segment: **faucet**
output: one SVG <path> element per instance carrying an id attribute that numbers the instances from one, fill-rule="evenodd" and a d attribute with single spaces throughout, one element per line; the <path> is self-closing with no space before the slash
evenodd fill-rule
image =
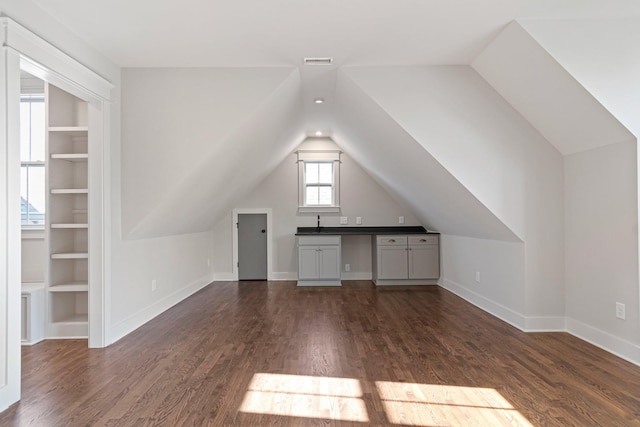
<path id="1" fill-rule="evenodd" d="M 320 233 L 320 215 L 317 215 L 317 232 Z"/>

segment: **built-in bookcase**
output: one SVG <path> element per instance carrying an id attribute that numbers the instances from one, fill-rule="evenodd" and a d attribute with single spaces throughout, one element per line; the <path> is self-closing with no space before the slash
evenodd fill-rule
<path id="1" fill-rule="evenodd" d="M 88 242 L 89 238 L 88 205 L 89 184 L 88 179 L 88 106 L 86 102 L 48 83 L 45 87 L 45 98 L 47 113 L 47 186 L 48 190 L 47 231 L 49 250 L 48 271 L 46 283 L 47 305 L 47 330 L 46 334 L 48 338 L 88 338 L 88 300 L 89 284 L 88 263 L 89 257 Z"/>

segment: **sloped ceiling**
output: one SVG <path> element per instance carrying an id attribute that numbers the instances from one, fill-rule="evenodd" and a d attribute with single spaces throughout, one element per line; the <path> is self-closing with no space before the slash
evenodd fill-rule
<path id="1" fill-rule="evenodd" d="M 640 39 L 640 19 L 627 19 L 569 20 L 519 20 L 518 23 L 565 69 L 626 127 L 636 136 L 640 136 Z"/>
<path id="2" fill-rule="evenodd" d="M 234 200 L 241 197 L 277 166 L 303 138 L 302 129 L 300 79 L 297 70 L 288 68 L 264 69 L 129 69 L 123 71 L 123 178 L 122 182 L 123 204 L 123 235 L 130 238 L 189 233 L 211 229 L 221 214 L 231 208 Z"/>
<path id="3" fill-rule="evenodd" d="M 518 241 L 518 237 L 492 213 L 382 108 L 345 72 L 339 73 L 336 105 L 337 113 L 337 127 L 334 137 L 337 143 L 381 185 L 404 204 L 412 208 L 416 216 L 427 228 L 437 230 L 443 233 L 490 239 Z"/>
<path id="4" fill-rule="evenodd" d="M 513 22 L 472 62 L 471 66 L 563 154 L 566 155 L 628 140 L 634 136 L 569 73 L 517 22 Z"/>

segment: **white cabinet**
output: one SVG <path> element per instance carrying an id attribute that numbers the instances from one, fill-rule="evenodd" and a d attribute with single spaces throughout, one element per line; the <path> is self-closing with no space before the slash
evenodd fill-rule
<path id="1" fill-rule="evenodd" d="M 298 248 L 298 286 L 340 286 L 341 244 L 341 236 L 298 236 L 297 240 Z"/>
<path id="2" fill-rule="evenodd" d="M 88 126 L 87 122 L 88 106 L 86 102 L 48 83 L 45 88 L 45 94 L 47 117 L 47 149 L 48 153 L 47 166 L 48 205 L 46 227 L 49 249 L 48 272 L 46 280 L 46 297 L 47 303 L 46 334 L 48 338 L 88 338 L 88 262 L 89 258 L 88 243 L 89 238 L 88 207 L 89 184 L 88 179 Z"/>
<path id="3" fill-rule="evenodd" d="M 373 277 L 376 285 L 409 284 L 431 284 L 440 276 L 439 259 L 439 234 L 426 234 L 424 235 L 395 235 L 391 236 L 383 235 L 373 236 L 374 249 L 373 254 Z"/>
<path id="4" fill-rule="evenodd" d="M 41 283 L 22 283 L 21 304 L 22 308 L 21 313 L 22 317 L 21 322 L 21 339 L 22 345 L 31 345 L 41 341 L 44 339 L 45 320 L 44 315 L 45 310 L 44 305 L 44 285 Z"/>

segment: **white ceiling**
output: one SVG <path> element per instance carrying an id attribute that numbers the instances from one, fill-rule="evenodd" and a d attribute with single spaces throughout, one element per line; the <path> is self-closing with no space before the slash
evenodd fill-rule
<path id="1" fill-rule="evenodd" d="M 318 129 L 330 134 L 334 124 L 333 104 L 337 67 L 355 65 L 396 65 L 469 64 L 513 19 L 528 18 L 556 19 L 620 17 L 640 16 L 635 0 L 298 0 L 93 0 L 33 0 L 33 2 L 121 67 L 223 67 L 296 66 L 300 67 L 307 131 L 310 135 Z M 303 57 L 333 57 L 334 65 L 321 71 L 302 66 Z M 315 97 L 323 97 L 327 102 L 321 107 L 310 107 Z"/>

